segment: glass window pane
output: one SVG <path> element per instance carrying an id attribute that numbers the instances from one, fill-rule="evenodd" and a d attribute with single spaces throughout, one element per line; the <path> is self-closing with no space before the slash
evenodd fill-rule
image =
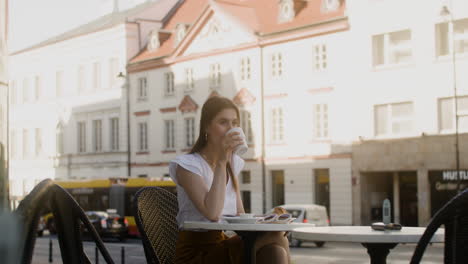
<path id="1" fill-rule="evenodd" d="M 454 128 L 454 122 L 453 124 L 454 118 L 454 111 L 453 113 L 454 108 L 453 103 L 454 101 L 451 99 L 441 99 L 439 105 L 440 126 L 439 129 L 442 130 L 450 129 Z"/>
<path id="2" fill-rule="evenodd" d="M 409 117 L 412 113 L 412 104 L 410 103 L 402 103 L 398 104 L 392 104 L 392 118 L 403 117 Z"/>
<path id="3" fill-rule="evenodd" d="M 375 132 L 378 136 L 379 135 L 387 133 L 387 122 L 388 124 L 387 115 L 387 105 L 382 105 L 378 106 L 375 106 Z"/>

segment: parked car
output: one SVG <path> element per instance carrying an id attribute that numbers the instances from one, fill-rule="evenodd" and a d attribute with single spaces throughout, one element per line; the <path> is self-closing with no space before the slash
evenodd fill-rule
<path id="1" fill-rule="evenodd" d="M 128 234 L 128 224 L 127 220 L 119 215 L 113 210 L 111 209 L 105 212 L 103 211 L 87 211 L 85 212 L 91 223 L 95 228 L 99 235 L 104 238 L 105 237 L 117 238 L 121 241 L 125 240 Z M 83 226 L 83 235 L 89 235 L 87 230 Z"/>
<path id="2" fill-rule="evenodd" d="M 313 204 L 288 204 L 279 206 L 282 207 L 295 218 L 294 222 L 307 223 L 314 224 L 317 226 L 329 226 L 330 223 L 327 211 L 325 206 Z M 303 241 L 297 239 L 293 239 L 290 233 L 288 237 L 290 246 L 295 247 L 300 247 Z M 326 243 L 323 241 L 314 241 L 317 247 L 321 247 Z M 274 210 L 272 208 L 271 212 Z"/>

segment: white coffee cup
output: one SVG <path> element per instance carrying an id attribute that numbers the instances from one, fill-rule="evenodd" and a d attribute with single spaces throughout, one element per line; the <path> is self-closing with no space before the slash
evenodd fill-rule
<path id="1" fill-rule="evenodd" d="M 234 152 L 234 153 L 238 155 L 242 155 L 246 153 L 248 149 L 248 146 L 246 142 L 246 138 L 244 133 L 241 127 L 234 127 L 230 129 L 226 134 L 229 134 L 233 132 L 238 132 L 242 139 L 243 139 L 243 143 L 235 147 Z"/>

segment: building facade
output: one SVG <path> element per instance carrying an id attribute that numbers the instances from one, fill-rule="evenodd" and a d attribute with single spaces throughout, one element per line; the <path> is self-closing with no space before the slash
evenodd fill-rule
<path id="1" fill-rule="evenodd" d="M 7 153 L 8 147 L 8 135 L 7 131 L 8 127 L 7 123 L 8 101 L 8 79 L 7 64 L 8 60 L 7 43 L 8 13 L 8 0 L 0 0 L 0 208 L 8 208 L 8 157 Z"/>
<path id="2" fill-rule="evenodd" d="M 464 1 L 354 1 L 348 5 L 352 36 L 350 44 L 356 56 L 352 73 L 355 77 L 353 84 L 357 102 L 353 107 L 357 139 L 353 146 L 352 157 L 353 203 L 353 222 L 357 224 L 368 224 L 381 219 L 382 199 L 391 199 L 394 221 L 411 226 L 426 225 L 435 212 L 457 192 L 456 168 L 458 151 L 461 188 L 467 187 L 468 147 L 466 143 L 468 99 L 468 78 L 464 73 L 468 66 L 468 3 Z M 458 120 L 458 134 L 456 130 L 456 116 Z M 457 97 L 457 109 L 454 103 Z"/>
<path id="3" fill-rule="evenodd" d="M 36 183 L 45 178 L 60 179 L 77 179 L 123 177 L 128 177 L 127 112 L 125 78 L 117 78 L 126 74 L 125 68 L 128 60 L 137 54 L 146 43 L 148 34 L 151 30 L 159 28 L 178 3 L 178 0 L 160 0 L 155 2 L 146 2 L 130 9 L 120 11 L 115 0 L 113 12 L 87 24 L 28 48 L 12 53 L 10 64 L 10 119 L 11 159 L 10 180 L 12 200 L 17 201 L 27 194 Z"/>
<path id="4" fill-rule="evenodd" d="M 317 203 L 326 205 L 329 210 L 332 224 L 352 224 L 351 151 L 352 136 L 348 132 L 352 120 L 341 109 L 350 107 L 348 81 L 352 76 L 346 75 L 350 55 L 340 45 L 349 37 L 345 3 L 341 1 L 301 1 L 297 0 L 275 1 L 214 1 L 192 0 L 183 3 L 160 31 L 154 31 L 148 46 L 130 62 L 128 67 L 130 91 L 131 171 L 132 177 L 168 177 L 168 162 L 178 155 L 188 152 L 197 138 L 201 107 L 209 96 L 220 95 L 232 99 L 241 109 L 241 125 L 245 131 L 250 149 L 244 157 L 246 164 L 238 179 L 245 208 L 258 214 L 283 203 Z"/>

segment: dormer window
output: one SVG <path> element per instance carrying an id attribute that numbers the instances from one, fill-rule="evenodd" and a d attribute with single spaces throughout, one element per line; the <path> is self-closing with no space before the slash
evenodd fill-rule
<path id="1" fill-rule="evenodd" d="M 293 0 L 281 0 L 279 4 L 279 14 L 278 21 L 281 23 L 289 22 L 293 19 L 295 15 L 294 4 Z"/>
<path id="2" fill-rule="evenodd" d="M 336 11 L 339 8 L 340 4 L 340 0 L 323 0 L 322 6 L 322 10 L 324 10 L 326 12 Z"/>
<path id="3" fill-rule="evenodd" d="M 148 43 L 147 48 L 149 51 L 155 50 L 155 49 L 159 48 L 160 44 L 158 31 L 154 30 L 153 31 L 152 30 L 148 39 Z"/>
<path id="4" fill-rule="evenodd" d="M 185 37 L 186 33 L 186 25 L 184 24 L 178 24 L 176 27 L 175 45 L 177 46 L 180 42 Z"/>

